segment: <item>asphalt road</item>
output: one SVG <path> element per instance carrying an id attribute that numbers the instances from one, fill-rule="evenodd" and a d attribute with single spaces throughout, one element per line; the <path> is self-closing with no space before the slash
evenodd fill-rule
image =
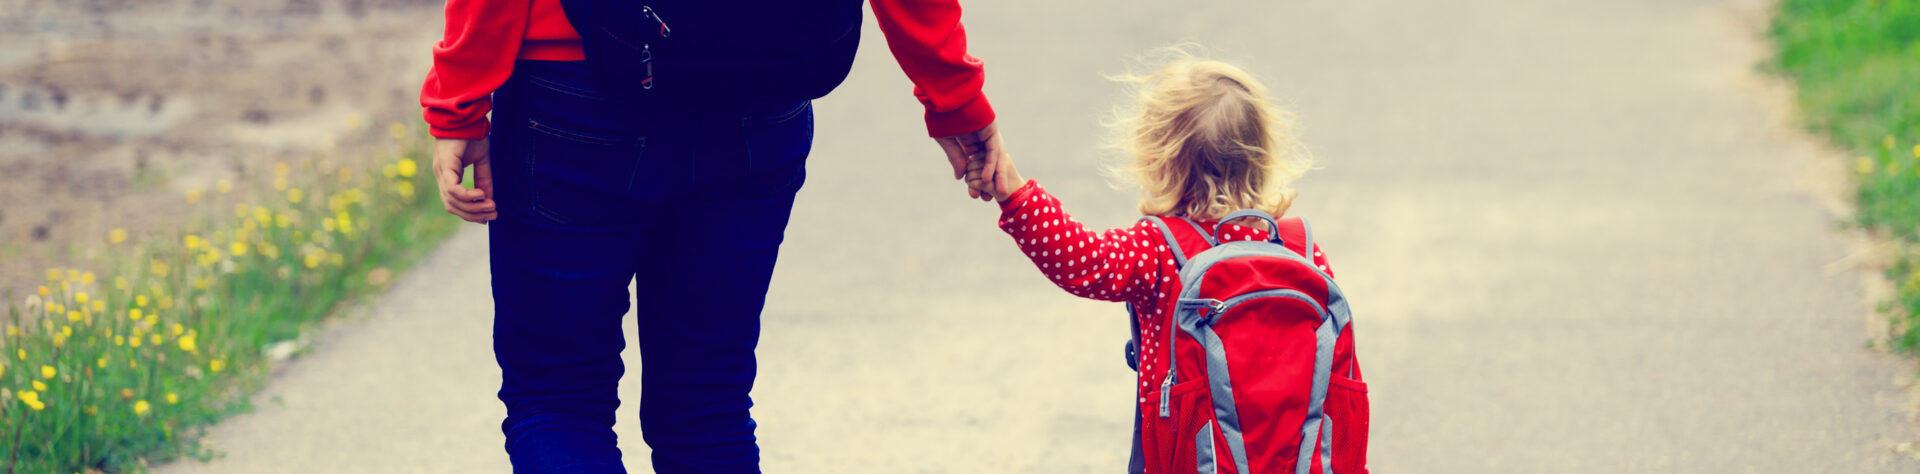
<path id="1" fill-rule="evenodd" d="M 1901 386 L 1913 365 L 1870 350 L 1866 299 L 1857 274 L 1832 267 L 1850 253 L 1836 216 L 1806 181 L 1828 156 L 1785 130 L 1753 70 L 1765 51 L 1754 25 L 1765 6 L 1746 1 L 1152 2 L 1139 0 L 1018 2 L 967 1 L 971 49 L 989 62 L 989 92 L 1023 173 L 1047 184 L 1083 222 L 1116 227 L 1136 220 L 1130 191 L 1110 185 L 1097 171 L 1119 157 L 1102 146 L 1101 116 L 1125 97 L 1101 75 L 1122 72 L 1147 48 L 1193 40 L 1259 74 L 1293 109 L 1322 166 L 1304 179 L 1294 214 L 1310 216 L 1354 304 L 1360 355 L 1373 392 L 1372 468 L 1377 472 L 1920 472 L 1920 465 L 1892 447 L 1917 438 Z M 819 105 L 817 144 L 767 309 L 755 410 L 766 471 L 775 472 L 1118 472 L 1125 462 L 1131 377 L 1118 353 L 1127 328 L 1120 305 L 1078 300 L 1052 287 L 993 226 L 994 208 L 965 200 L 923 131 L 908 87 L 872 25 L 852 79 Z M 464 231 L 366 311 L 332 326 L 314 351 L 286 366 L 261 396 L 261 409 L 215 428 L 207 441 L 226 455 L 213 463 L 179 462 L 162 470 L 193 472 L 505 472 L 489 328 L 485 234 L 477 225 Z M 620 429 L 631 469 L 646 472 L 637 424 L 638 377 L 627 377 Z"/>

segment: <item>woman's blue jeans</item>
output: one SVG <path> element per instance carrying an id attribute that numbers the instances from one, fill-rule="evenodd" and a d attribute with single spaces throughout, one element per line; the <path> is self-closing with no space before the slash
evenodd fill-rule
<path id="1" fill-rule="evenodd" d="M 494 349 L 504 380 L 498 395 L 508 410 L 502 428 L 515 472 L 623 472 L 613 430 L 624 343 L 620 325 L 629 305 L 628 282 L 635 279 L 642 371 L 641 426 L 657 472 L 758 472 L 758 455 L 750 394 L 755 377 L 760 314 L 796 193 L 802 185 L 812 137 L 812 110 L 809 102 L 646 109 L 612 101 L 597 93 L 583 63 L 520 61 L 508 83 L 496 92 L 491 152 L 499 219 L 490 223 L 490 257 L 495 304 Z"/>

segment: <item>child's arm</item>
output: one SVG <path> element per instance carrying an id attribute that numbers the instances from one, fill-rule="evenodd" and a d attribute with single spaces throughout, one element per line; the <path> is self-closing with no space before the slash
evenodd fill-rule
<path id="1" fill-rule="evenodd" d="M 1098 233 L 1090 231 L 1062 210 L 1058 201 L 1035 182 L 1029 181 L 1010 194 L 999 195 L 1002 213 L 998 226 L 1010 235 L 1041 271 L 1058 286 L 1078 296 L 1109 301 L 1130 301 L 1151 293 L 1175 271 L 1171 256 L 1156 227 L 1146 224 L 1108 230 Z"/>

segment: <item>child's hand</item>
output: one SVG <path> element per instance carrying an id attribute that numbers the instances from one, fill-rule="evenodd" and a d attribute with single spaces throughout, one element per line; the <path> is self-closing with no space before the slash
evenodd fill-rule
<path id="1" fill-rule="evenodd" d="M 1010 156 L 1004 156 L 999 159 L 997 165 L 998 171 L 993 175 L 995 182 L 990 183 L 984 179 L 986 162 L 983 157 L 977 155 L 969 157 L 966 178 L 969 187 L 990 195 L 997 201 L 1003 202 L 1015 191 L 1025 184 L 1025 180 L 1019 175 Z"/>

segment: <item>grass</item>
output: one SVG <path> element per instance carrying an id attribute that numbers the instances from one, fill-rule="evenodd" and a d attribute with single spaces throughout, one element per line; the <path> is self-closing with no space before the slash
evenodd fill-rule
<path id="1" fill-rule="evenodd" d="M 215 189 L 190 191 L 184 196 L 195 208 L 175 232 L 133 236 L 118 228 L 96 242 L 109 254 L 107 268 L 48 268 L 45 284 L 3 302 L 10 317 L 0 342 L 0 464 L 9 472 L 140 471 L 152 463 L 187 456 L 206 458 L 212 453 L 196 441 L 207 426 L 226 416 L 249 408 L 248 398 L 294 341 L 343 303 L 377 290 L 455 228 L 459 220 L 444 215 L 426 166 L 428 141 L 397 123 L 390 128 L 389 157 L 372 166 L 344 166 L 319 158 L 279 163 L 257 183 L 220 183 Z"/>
<path id="2" fill-rule="evenodd" d="M 1773 67 L 1798 85 L 1798 104 L 1809 127 L 1829 135 L 1836 144 L 1856 154 L 1852 165 L 1857 177 L 1860 224 L 1889 238 L 1899 250 L 1886 276 L 1898 286 L 1897 296 L 1882 308 L 1894 315 L 1893 347 L 1904 353 L 1920 355 L 1920 0 L 1782 0 L 1771 30 L 1777 49 Z"/>

